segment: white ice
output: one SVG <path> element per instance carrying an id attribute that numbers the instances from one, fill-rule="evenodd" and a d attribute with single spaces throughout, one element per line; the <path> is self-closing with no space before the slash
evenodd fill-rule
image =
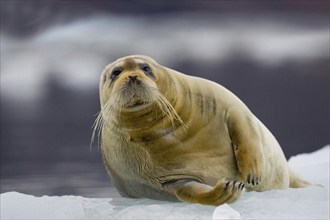
<path id="1" fill-rule="evenodd" d="M 299 174 L 314 183 L 323 185 L 325 187 L 314 186 L 298 189 L 274 190 L 260 193 L 256 192 L 245 193 L 241 199 L 232 204 L 225 204 L 218 207 L 195 204 L 168 202 L 158 201 L 147 199 L 110 198 L 106 199 L 85 198 L 76 196 L 48 197 L 50 196 L 37 197 L 16 192 L 9 192 L 1 194 L 1 219 L 329 219 L 329 151 L 330 147 L 329 145 L 317 151 L 309 154 L 296 155 L 289 160 L 290 166 Z"/>
<path id="2" fill-rule="evenodd" d="M 32 102 L 43 98 L 44 90 L 47 86 L 47 79 L 54 78 L 60 81 L 62 85 L 75 90 L 88 92 L 98 86 L 99 77 L 105 65 L 117 59 L 120 55 L 137 54 L 146 54 L 158 60 L 161 64 L 169 67 L 175 65 L 181 59 L 207 63 L 225 61 L 234 56 L 238 48 L 245 53 L 248 57 L 263 65 L 277 65 L 284 62 L 297 61 L 301 62 L 329 56 L 329 31 L 327 27 L 317 29 L 281 22 L 264 19 L 251 21 L 238 19 L 232 20 L 230 22 L 222 21 L 221 17 L 214 17 L 213 22 L 209 19 L 203 19 L 203 16 L 186 15 L 181 18 L 175 16 L 166 18 L 148 19 L 141 17 L 133 18 L 122 16 L 115 16 L 95 17 L 50 27 L 31 38 L 20 40 L 7 36 L 0 32 L 1 64 L 1 95 L 15 101 L 28 103 L 28 107 L 33 106 Z M 136 39 L 140 43 L 133 43 Z M 176 53 L 173 57 L 173 48 Z"/>

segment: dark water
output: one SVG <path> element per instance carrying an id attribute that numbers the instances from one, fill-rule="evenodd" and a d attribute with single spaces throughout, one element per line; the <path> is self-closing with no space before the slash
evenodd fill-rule
<path id="1" fill-rule="evenodd" d="M 101 153 L 96 143 L 90 147 L 89 143 L 91 135 L 91 124 L 88 122 L 93 120 L 93 116 L 84 122 L 79 121 L 67 123 L 65 119 L 53 119 L 49 116 L 49 120 L 39 120 L 35 118 L 31 120 L 18 119 L 7 117 L 14 112 L 2 111 L 1 132 L 1 192 L 17 191 L 38 196 L 47 195 L 79 195 L 87 197 L 118 197 L 119 195 L 113 187 L 102 162 Z"/>
<path id="2" fill-rule="evenodd" d="M 97 89 L 89 94 L 82 95 L 71 92 L 52 82 L 47 87 L 45 98 L 39 102 L 31 113 L 25 105 L 14 103 L 2 97 L 1 101 L 1 192 L 14 191 L 41 196 L 42 195 L 79 195 L 89 197 L 100 197 L 119 196 L 113 187 L 102 162 L 101 153 L 97 141 L 90 147 L 93 121 L 99 107 Z"/>

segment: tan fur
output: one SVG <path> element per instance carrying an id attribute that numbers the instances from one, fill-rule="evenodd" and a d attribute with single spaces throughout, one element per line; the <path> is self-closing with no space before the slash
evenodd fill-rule
<path id="1" fill-rule="evenodd" d="M 95 126 L 101 128 L 101 142 L 104 161 L 115 185 L 123 196 L 134 197 L 144 197 L 165 200 L 176 200 L 213 205 L 217 205 L 237 200 L 243 189 L 259 191 L 288 188 L 290 183 L 295 187 L 302 187 L 309 184 L 301 180 L 290 170 L 280 146 L 272 134 L 250 111 L 243 102 L 232 93 L 223 87 L 213 82 L 203 79 L 186 75 L 162 66 L 149 57 L 145 56 L 128 56 L 115 61 L 107 66 L 101 76 L 100 83 L 100 89 L 101 111 Z M 143 64 L 148 64 L 152 71 L 152 75 L 141 69 Z M 116 68 L 122 70 L 114 80 L 111 75 Z"/>

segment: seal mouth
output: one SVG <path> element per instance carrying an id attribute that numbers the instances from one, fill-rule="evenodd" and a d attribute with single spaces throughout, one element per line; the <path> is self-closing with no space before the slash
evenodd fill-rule
<path id="1" fill-rule="evenodd" d="M 125 105 L 126 108 L 134 108 L 135 107 L 144 105 L 148 103 L 148 102 L 140 100 L 134 100 L 136 101 L 132 101 Z"/>
<path id="2" fill-rule="evenodd" d="M 144 100 L 137 95 L 135 94 L 123 107 L 130 110 L 137 110 L 142 109 L 150 104 L 150 102 L 145 100 Z"/>
<path id="3" fill-rule="evenodd" d="M 152 103 L 149 102 L 145 102 L 141 101 L 133 104 L 131 103 L 129 104 L 124 106 L 125 110 L 125 111 L 134 112 L 141 111 L 149 107 Z"/>

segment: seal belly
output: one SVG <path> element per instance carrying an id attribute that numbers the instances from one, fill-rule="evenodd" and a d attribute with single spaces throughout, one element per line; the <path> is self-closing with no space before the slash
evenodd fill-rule
<path id="1" fill-rule="evenodd" d="M 175 195 L 169 193 L 159 187 L 156 187 L 152 184 L 145 183 L 141 183 L 141 181 L 137 181 L 136 179 L 126 179 L 123 183 L 125 190 L 125 197 L 136 198 L 146 198 L 159 200 L 170 201 L 178 201 L 178 200 L 175 196 Z"/>

